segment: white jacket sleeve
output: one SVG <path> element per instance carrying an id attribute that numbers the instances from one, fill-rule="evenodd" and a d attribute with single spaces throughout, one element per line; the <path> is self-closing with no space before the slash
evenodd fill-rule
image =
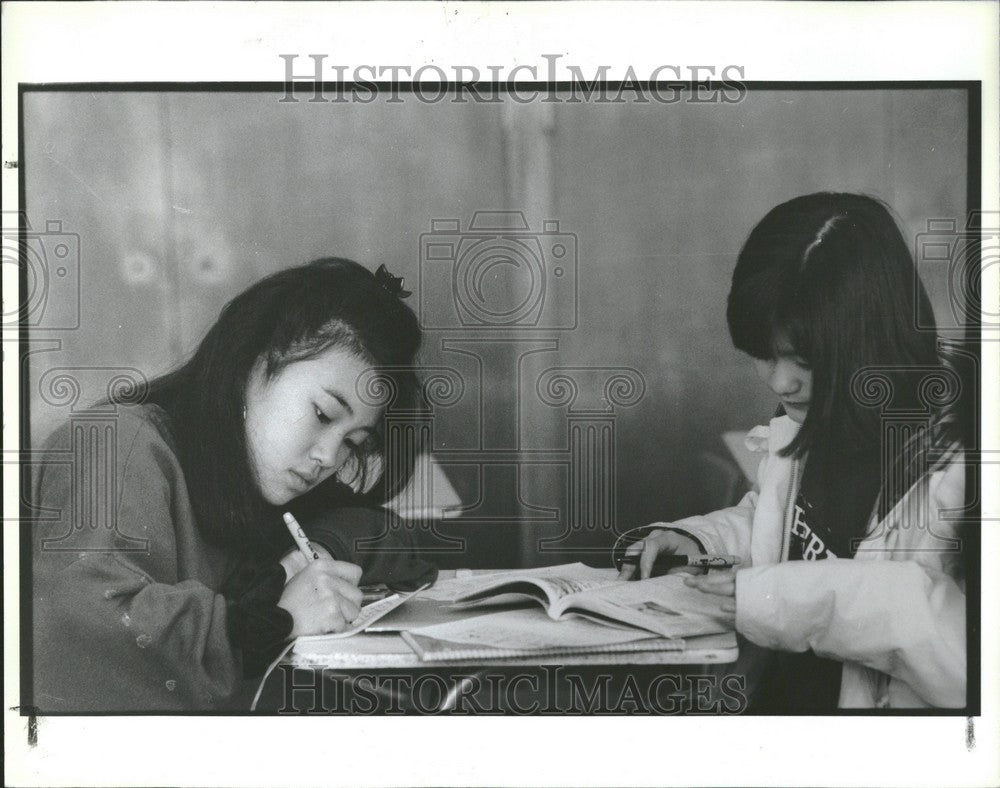
<path id="1" fill-rule="evenodd" d="M 745 563 L 749 561 L 752 523 L 758 496 L 757 491 L 749 491 L 737 505 L 703 515 L 692 516 L 670 524 L 674 529 L 691 536 L 702 545 L 708 554 L 727 554 L 736 555 Z"/>
<path id="2" fill-rule="evenodd" d="M 632 542 L 643 538 L 655 530 L 670 530 L 692 537 L 699 545 L 704 553 L 736 555 L 746 562 L 749 556 L 751 527 L 758 495 L 754 490 L 746 494 L 737 505 L 704 515 L 694 516 L 669 523 L 655 524 L 632 529 L 619 536 L 613 549 L 616 553 Z"/>
<path id="3" fill-rule="evenodd" d="M 749 564 L 752 525 L 760 493 L 756 488 L 745 494 L 738 504 L 706 514 L 688 517 L 671 523 L 655 524 L 630 530 L 619 537 L 614 548 L 616 553 L 630 543 L 643 538 L 653 531 L 662 529 L 675 531 L 692 538 L 698 543 L 703 552 L 709 554 L 738 556 L 744 565 Z M 766 472 L 768 461 L 765 443 L 758 443 L 758 447 L 752 450 L 765 452 L 758 467 L 758 481 Z M 759 427 L 751 431 L 751 435 L 764 429 Z"/>
<path id="4" fill-rule="evenodd" d="M 819 655 L 864 665 L 906 682 L 918 696 L 935 707 L 964 707 L 966 678 L 965 593 L 954 578 L 911 561 L 860 561 L 848 559 L 830 559 L 816 562 L 797 561 L 745 569 L 736 573 L 737 630 L 758 646 L 799 652 L 811 649 Z"/>

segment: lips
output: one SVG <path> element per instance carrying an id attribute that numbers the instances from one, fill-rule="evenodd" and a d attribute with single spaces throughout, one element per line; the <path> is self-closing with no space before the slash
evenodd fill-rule
<path id="1" fill-rule="evenodd" d="M 294 470 L 291 470 L 292 475 L 306 488 L 311 487 L 317 480 L 318 476 L 302 474 Z"/>

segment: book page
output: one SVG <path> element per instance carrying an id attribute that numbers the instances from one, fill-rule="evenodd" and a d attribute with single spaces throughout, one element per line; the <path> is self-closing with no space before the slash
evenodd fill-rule
<path id="1" fill-rule="evenodd" d="M 573 598 L 560 607 L 560 611 L 582 615 L 600 620 L 608 619 L 609 624 L 619 622 L 642 628 L 665 637 L 685 637 L 723 632 L 732 629 L 721 609 L 723 598 L 685 585 L 683 575 L 668 575 L 647 580 L 618 582 Z"/>
<path id="2" fill-rule="evenodd" d="M 614 582 L 618 572 L 613 569 L 596 569 L 579 563 L 519 571 L 501 576 L 494 575 L 481 578 L 472 578 L 461 593 L 455 596 L 452 601 L 456 604 L 466 605 L 486 603 L 491 604 L 502 604 L 514 601 L 520 597 L 529 597 L 550 605 L 573 594 L 596 589 Z"/>
<path id="3" fill-rule="evenodd" d="M 410 630 L 411 634 L 462 644 L 504 649 L 537 649 L 563 647 L 591 647 L 642 641 L 654 637 L 648 632 L 635 629 L 615 629 L 577 618 L 555 622 L 541 609 L 527 608 L 485 614 L 464 619 Z"/>

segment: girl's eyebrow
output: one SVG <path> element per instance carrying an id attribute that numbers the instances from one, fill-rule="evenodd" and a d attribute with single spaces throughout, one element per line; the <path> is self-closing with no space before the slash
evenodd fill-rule
<path id="1" fill-rule="evenodd" d="M 354 410 L 348 401 L 336 390 L 328 387 L 323 387 L 323 391 L 338 402 L 347 412 L 349 417 L 354 417 Z M 374 426 L 365 425 L 358 428 L 370 435 L 374 435 L 376 431 Z"/>
<path id="2" fill-rule="evenodd" d="M 354 416 L 354 410 L 350 404 L 340 393 L 333 389 L 327 387 L 323 387 L 323 391 L 338 402 L 347 412 L 350 416 Z"/>

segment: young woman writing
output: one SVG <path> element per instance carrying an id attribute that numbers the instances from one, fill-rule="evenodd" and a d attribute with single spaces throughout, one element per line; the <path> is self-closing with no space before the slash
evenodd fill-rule
<path id="1" fill-rule="evenodd" d="M 257 675 L 290 637 L 341 630 L 359 613 L 362 561 L 350 552 L 353 534 L 378 535 L 386 513 L 356 506 L 395 493 L 379 483 L 384 413 L 358 385 L 362 376 L 385 367 L 400 403 L 415 401 L 418 385 L 412 366 L 421 338 L 415 315 L 399 298 L 399 281 L 381 269 L 377 275 L 351 261 L 330 257 L 271 275 L 230 302 L 188 363 L 152 383 L 142 404 L 118 405 L 110 478 L 97 480 L 99 495 L 114 496 L 114 510 L 94 510 L 107 521 L 72 522 L 77 491 L 72 471 L 57 463 L 44 463 L 33 482 L 36 507 L 59 516 L 32 528 L 34 704 L 42 711 L 147 711 L 231 708 L 240 702 L 244 676 Z M 306 563 L 294 547 L 281 515 L 291 509 L 305 524 L 319 515 L 323 521 L 310 534 L 321 560 Z M 372 581 L 434 570 L 406 558 L 377 560 Z M 84 430 L 74 460 L 84 464 L 98 461 Z M 54 433 L 48 446 L 62 448 L 73 441 L 70 424 Z M 66 531 L 73 531 L 73 553 L 51 548 Z"/>

